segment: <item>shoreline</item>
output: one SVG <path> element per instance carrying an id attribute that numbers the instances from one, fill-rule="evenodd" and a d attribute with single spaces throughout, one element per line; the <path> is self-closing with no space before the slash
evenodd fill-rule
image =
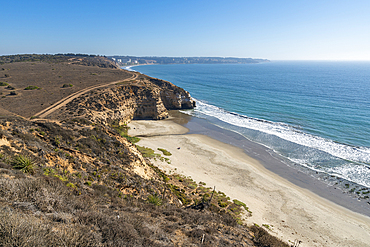
<path id="1" fill-rule="evenodd" d="M 236 132 L 224 129 L 215 125 L 211 124 L 206 120 L 190 116 L 189 117 L 189 121 L 185 124 L 181 124 L 189 130 L 188 134 L 202 134 L 222 142 L 227 143 L 236 147 L 242 147 L 243 150 L 248 156 L 257 160 L 268 170 L 287 180 L 295 185 L 308 190 L 326 199 L 352 211 L 370 217 L 370 205 L 364 200 L 360 200 L 347 193 L 342 191 L 339 185 L 330 185 L 325 181 L 304 172 L 294 167 L 287 165 L 288 161 L 284 161 L 283 158 L 275 153 L 267 147 L 249 140 L 243 136 Z M 186 116 L 181 116 L 182 113 L 173 112 L 172 114 L 178 118 L 183 118 Z"/>
<path id="2" fill-rule="evenodd" d="M 247 155 L 245 150 L 238 148 L 236 143 L 224 144 L 231 140 L 224 132 L 216 129 L 207 129 L 201 121 L 191 120 L 192 116 L 183 116 L 175 114 L 171 119 L 159 121 L 134 121 L 128 125 L 131 127 L 129 134 L 143 138 L 137 145 L 149 147 L 156 151 L 158 147 L 164 148 L 172 153 L 171 159 L 171 164 L 159 161 L 154 161 L 155 165 L 168 172 L 175 172 L 190 176 L 197 182 L 201 181 L 206 182 L 207 186 L 216 186 L 216 189 L 225 192 L 228 196 L 245 202 L 252 212 L 252 216 L 245 219 L 247 224 L 269 225 L 269 232 L 285 241 L 292 243 L 297 239 L 303 241 L 300 246 L 370 246 L 370 218 L 340 206 L 316 194 L 303 186 L 299 186 L 276 173 L 266 168 L 264 163 L 272 160 L 261 160 L 261 156 L 266 156 L 263 152 Z M 212 137 L 216 132 L 219 136 L 218 140 Z M 304 179 L 301 183 L 308 183 Z M 238 140 L 236 135 L 233 140 Z"/>
<path id="3" fill-rule="evenodd" d="M 133 67 L 147 65 L 155 65 L 157 64 L 150 63 L 148 64 L 142 64 L 132 65 L 120 66 L 120 69 L 127 70 L 127 71 L 136 72 L 142 74 L 139 72 L 131 69 L 131 67 Z"/>

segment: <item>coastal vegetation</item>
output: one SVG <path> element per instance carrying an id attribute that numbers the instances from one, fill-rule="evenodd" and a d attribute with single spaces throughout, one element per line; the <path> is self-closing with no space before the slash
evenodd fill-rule
<path id="1" fill-rule="evenodd" d="M 39 90 L 42 88 L 38 88 L 40 87 L 29 85 L 31 86 L 27 86 L 24 90 Z"/>
<path id="2" fill-rule="evenodd" d="M 141 159 L 129 150 L 131 144 L 119 141 L 121 136 L 108 126 L 93 123 L 87 120 L 79 119 L 67 120 L 60 124 L 42 121 L 30 121 L 19 118 L 1 118 L 1 138 L 8 140 L 9 145 L 2 146 L 0 158 L 0 214 L 1 236 L 0 245 L 11 246 L 51 246 L 62 242 L 69 245 L 114 246 L 120 245 L 135 246 L 161 246 L 170 245 L 180 233 L 188 244 L 199 244 L 204 234 L 203 246 L 229 246 L 243 242 L 245 246 L 287 246 L 273 238 L 278 245 L 261 245 L 265 239 L 263 229 L 243 227 L 242 218 L 243 212 L 248 214 L 241 201 L 232 201 L 223 193 L 207 187 L 202 183 L 197 183 L 188 177 L 174 173 L 167 174 L 151 164 L 149 157 L 153 157 L 154 151 L 147 148 L 139 148 L 147 160 L 146 175 L 135 172 L 134 165 Z M 200 211 L 194 208 L 207 202 L 207 207 Z"/>
<path id="3" fill-rule="evenodd" d="M 128 133 L 129 127 L 126 126 L 128 125 L 118 125 L 120 124 L 116 122 L 112 124 L 111 123 L 111 127 L 117 131 L 122 137 L 126 138 L 129 142 L 134 143 L 136 143 L 141 140 L 139 139 L 141 138 L 129 136 Z"/>
<path id="4" fill-rule="evenodd" d="M 68 83 L 64 83 L 66 84 L 63 84 L 62 88 L 73 87 L 73 84 Z"/>
<path id="5" fill-rule="evenodd" d="M 20 155 L 18 155 L 14 157 L 12 163 L 14 169 L 18 169 L 24 172 L 25 173 L 33 173 L 35 164 L 32 159 L 26 156 Z"/>
<path id="6" fill-rule="evenodd" d="M 171 156 L 172 154 L 168 151 L 167 150 L 162 148 L 159 148 L 157 149 L 163 153 L 163 155 L 167 156 Z"/>

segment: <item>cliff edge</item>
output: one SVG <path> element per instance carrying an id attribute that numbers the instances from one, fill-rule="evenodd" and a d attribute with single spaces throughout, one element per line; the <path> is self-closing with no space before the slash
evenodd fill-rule
<path id="1" fill-rule="evenodd" d="M 195 107 L 195 102 L 191 97 L 189 93 L 183 89 L 176 86 L 168 81 L 152 78 L 148 76 L 139 74 L 136 79 L 128 81 L 116 83 L 116 84 L 90 91 L 80 96 L 59 109 L 49 116 L 48 118 L 61 120 L 69 118 L 82 117 L 94 122 L 98 122 L 106 125 L 115 122 L 122 124 L 128 122 L 133 119 L 151 119 L 158 120 L 168 118 L 168 110 L 191 109 Z"/>

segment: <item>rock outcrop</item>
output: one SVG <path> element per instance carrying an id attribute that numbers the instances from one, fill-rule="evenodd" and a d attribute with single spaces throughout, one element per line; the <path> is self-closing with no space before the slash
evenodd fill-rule
<path id="1" fill-rule="evenodd" d="M 189 93 L 183 89 L 176 86 L 169 82 L 141 75 L 137 80 L 109 87 L 102 89 L 98 89 L 85 94 L 77 98 L 50 116 L 52 118 L 64 119 L 74 117 L 84 117 L 94 122 L 98 122 L 104 124 L 108 124 L 114 122 L 125 123 L 133 119 L 150 119 L 159 120 L 168 117 L 168 110 L 183 109 L 191 109 L 195 107 L 195 101 L 191 98 Z"/>

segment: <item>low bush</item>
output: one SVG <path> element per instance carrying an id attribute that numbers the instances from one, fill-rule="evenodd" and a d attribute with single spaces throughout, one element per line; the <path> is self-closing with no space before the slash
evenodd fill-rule
<path id="1" fill-rule="evenodd" d="M 246 204 L 236 199 L 233 200 L 234 204 L 235 204 L 239 206 L 245 207 L 244 208 L 247 212 L 252 213 L 246 205 Z"/>
<path id="2" fill-rule="evenodd" d="M 0 82 L 0 86 L 8 86 L 9 84 L 5 82 Z"/>
<path id="3" fill-rule="evenodd" d="M 73 87 L 73 84 L 63 84 L 62 88 Z"/>
<path id="4" fill-rule="evenodd" d="M 24 172 L 25 173 L 31 173 L 31 175 L 34 171 L 35 162 L 30 158 L 22 155 L 18 155 L 13 159 L 12 164 L 14 169 L 18 169 Z"/>
<path id="5" fill-rule="evenodd" d="M 172 155 L 170 152 L 165 149 L 161 148 L 159 148 L 157 149 L 163 153 L 163 155 L 170 156 Z"/>
<path id="6" fill-rule="evenodd" d="M 154 195 L 149 195 L 147 199 L 149 203 L 153 204 L 157 206 L 160 206 L 162 203 L 162 199 L 156 194 Z"/>
<path id="7" fill-rule="evenodd" d="M 157 155 L 155 154 L 153 149 L 146 147 L 138 146 L 138 145 L 136 146 L 138 150 L 142 153 L 143 157 L 152 158 L 156 157 Z"/>
<path id="8" fill-rule="evenodd" d="M 129 127 L 123 125 L 113 124 L 112 123 L 112 126 L 122 137 L 126 138 L 129 142 L 134 143 L 136 143 L 140 141 L 140 138 L 136 137 L 133 137 L 128 135 L 128 131 Z"/>
<path id="9" fill-rule="evenodd" d="M 40 87 L 29 85 L 31 86 L 27 86 L 24 90 L 39 90 L 42 88 L 38 88 Z"/>

